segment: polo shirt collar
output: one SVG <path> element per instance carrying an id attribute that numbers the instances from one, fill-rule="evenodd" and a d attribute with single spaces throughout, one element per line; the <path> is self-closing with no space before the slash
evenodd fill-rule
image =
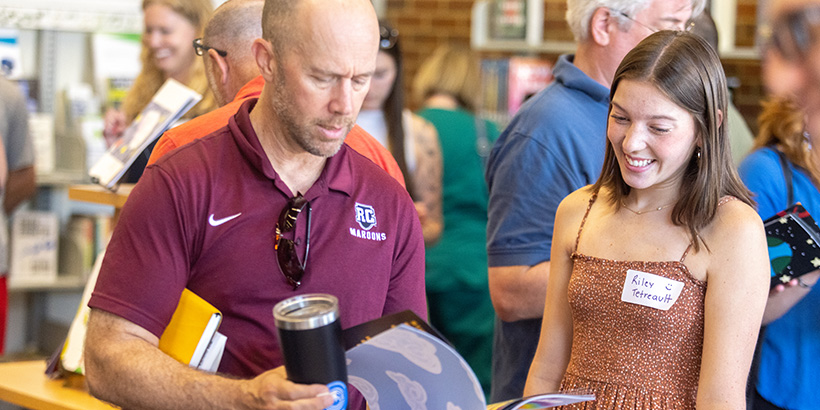
<path id="1" fill-rule="evenodd" d="M 252 126 L 249 115 L 258 100 L 257 98 L 251 98 L 243 103 L 236 114 L 230 119 L 228 127 L 240 151 L 252 167 L 256 169 L 266 177 L 272 180 L 277 187 L 284 192 L 289 191 L 270 163 Z M 340 150 L 326 161 L 325 166 L 317 180 L 311 188 L 303 194 L 309 201 L 330 190 L 338 191 L 350 196 L 353 190 L 354 173 L 351 160 L 350 148 L 344 143 Z"/>
<path id="2" fill-rule="evenodd" d="M 573 64 L 574 55 L 565 54 L 559 57 L 553 70 L 553 74 L 556 80 L 569 88 L 578 90 L 586 94 L 595 101 L 609 102 L 609 96 L 610 90 L 593 79 Z"/>

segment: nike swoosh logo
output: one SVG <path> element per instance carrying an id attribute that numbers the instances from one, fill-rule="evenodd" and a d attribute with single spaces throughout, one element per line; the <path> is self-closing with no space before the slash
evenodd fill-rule
<path id="1" fill-rule="evenodd" d="M 218 219 L 214 219 L 214 214 L 209 215 L 209 224 L 214 227 L 221 225 L 227 222 L 240 216 L 241 214 L 242 213 L 237 213 L 237 214 L 229 216 L 224 218 Z"/>

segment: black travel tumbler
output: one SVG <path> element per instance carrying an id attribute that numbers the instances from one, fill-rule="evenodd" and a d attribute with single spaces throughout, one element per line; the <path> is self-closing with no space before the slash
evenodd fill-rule
<path id="1" fill-rule="evenodd" d="M 276 304 L 273 311 L 288 379 L 294 382 L 308 384 L 318 383 L 327 385 L 334 399 L 334 404 L 325 410 L 338 410 L 347 409 L 348 398 L 346 361 L 339 318 L 338 300 L 335 296 L 324 294 L 305 294 L 286 299 Z"/>

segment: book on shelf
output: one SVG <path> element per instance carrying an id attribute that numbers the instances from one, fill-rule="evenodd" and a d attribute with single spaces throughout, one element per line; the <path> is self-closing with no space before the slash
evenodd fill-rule
<path id="1" fill-rule="evenodd" d="M 490 13 L 490 28 L 491 38 L 498 40 L 522 40 L 526 38 L 527 10 L 527 0 L 494 0 L 491 6 Z"/>
<path id="2" fill-rule="evenodd" d="M 343 338 L 348 349 L 346 354 L 349 383 L 362 393 L 370 407 L 395 410 L 422 408 L 449 409 L 491 409 L 495 410 L 530 409 L 539 409 L 595 399 L 593 395 L 573 392 L 544 394 L 487 406 L 485 397 L 477 377 L 462 356 L 430 325 L 410 311 L 405 311 L 343 330 Z"/>
<path id="3" fill-rule="evenodd" d="M 114 191 L 122 177 L 135 160 L 149 145 L 155 141 L 185 113 L 189 110 L 202 98 L 200 94 L 173 79 L 168 79 L 153 97 L 149 103 L 125 130 L 121 138 L 109 148 L 91 168 L 89 172 L 92 181 Z"/>
<path id="4" fill-rule="evenodd" d="M 796 278 L 820 268 L 820 229 L 813 218 L 799 202 L 764 220 L 770 263 L 771 287 L 787 283 L 792 279 Z"/>
<path id="5" fill-rule="evenodd" d="M 502 59 L 484 59 L 481 63 L 482 74 L 483 102 L 483 110 L 490 112 L 506 112 L 508 100 L 507 95 L 509 59 L 504 58 Z"/>
<path id="6" fill-rule="evenodd" d="M 59 238 L 59 254 L 58 259 L 62 270 L 59 274 L 87 279 L 98 256 L 106 246 L 110 232 L 110 224 L 111 216 L 106 215 L 80 214 L 75 214 L 70 216 Z"/>
<path id="7" fill-rule="evenodd" d="M 21 210 L 14 215 L 11 225 L 11 237 L 10 270 L 9 283 L 13 285 L 46 285 L 54 283 L 57 279 L 58 273 L 58 256 L 59 222 L 58 217 L 55 212 Z"/>
<path id="8" fill-rule="evenodd" d="M 510 116 L 513 116 L 526 101 L 531 97 L 548 86 L 553 81 L 552 68 L 552 64 L 548 61 L 543 59 L 532 57 L 511 57 L 508 64 L 507 109 Z"/>

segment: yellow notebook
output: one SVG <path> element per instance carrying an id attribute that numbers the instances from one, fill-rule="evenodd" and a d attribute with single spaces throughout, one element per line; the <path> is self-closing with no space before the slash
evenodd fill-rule
<path id="1" fill-rule="evenodd" d="M 202 358 L 221 322 L 222 315 L 215 307 L 188 289 L 184 289 L 177 308 L 159 341 L 159 349 L 179 361 L 194 367 L 198 367 Z"/>

